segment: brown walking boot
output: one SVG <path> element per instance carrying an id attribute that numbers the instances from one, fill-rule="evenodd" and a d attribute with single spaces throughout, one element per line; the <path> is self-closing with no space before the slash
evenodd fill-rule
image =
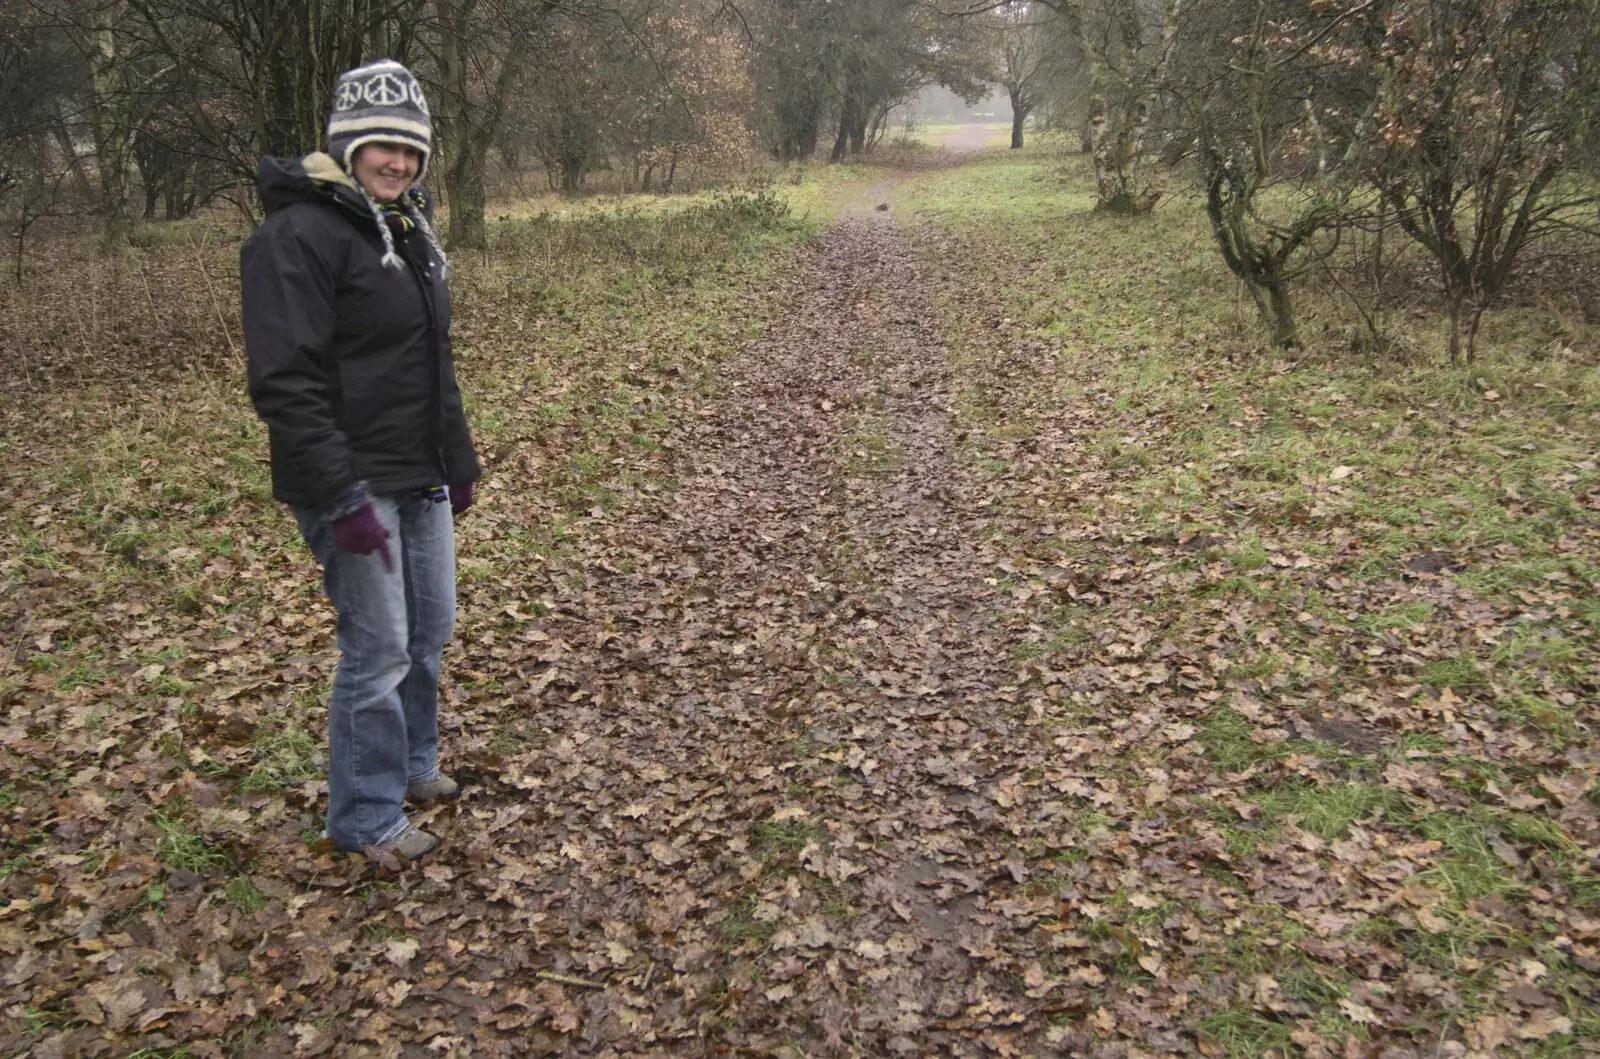
<path id="1" fill-rule="evenodd" d="M 441 774 L 432 780 L 409 784 L 405 796 L 414 805 L 422 805 L 457 798 L 461 792 L 459 786 L 451 777 Z"/>
<path id="2" fill-rule="evenodd" d="M 439 848 L 442 841 L 436 836 L 408 823 L 403 831 L 393 839 L 370 848 L 371 853 L 381 859 L 385 853 L 406 862 L 419 860 Z"/>

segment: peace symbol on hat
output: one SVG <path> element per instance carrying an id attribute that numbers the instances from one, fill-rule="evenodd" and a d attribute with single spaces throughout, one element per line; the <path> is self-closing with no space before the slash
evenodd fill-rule
<path id="1" fill-rule="evenodd" d="M 347 81 L 338 86 L 335 105 L 336 111 L 348 111 L 357 106 L 361 101 L 363 93 L 361 86 Z"/>
<path id="2" fill-rule="evenodd" d="M 369 78 L 363 86 L 363 92 L 366 102 L 373 105 L 391 107 L 406 103 L 410 98 L 409 86 L 398 75 L 391 73 L 378 73 Z"/>

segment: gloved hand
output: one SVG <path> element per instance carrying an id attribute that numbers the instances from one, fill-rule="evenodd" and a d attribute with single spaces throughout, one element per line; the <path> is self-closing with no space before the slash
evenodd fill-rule
<path id="1" fill-rule="evenodd" d="M 474 486 L 471 482 L 462 484 L 449 486 L 448 490 L 452 514 L 459 515 L 466 511 L 473 503 Z"/>
<path id="2" fill-rule="evenodd" d="M 380 554 L 386 572 L 393 573 L 394 567 L 391 550 L 388 543 L 391 533 L 380 522 L 372 505 L 368 503 L 350 515 L 328 524 L 336 546 L 342 552 L 359 555 L 369 555 L 376 550 Z"/>

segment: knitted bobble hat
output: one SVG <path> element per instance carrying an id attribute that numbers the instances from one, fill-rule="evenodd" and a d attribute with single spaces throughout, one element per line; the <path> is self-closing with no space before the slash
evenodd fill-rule
<path id="1" fill-rule="evenodd" d="M 373 142 L 395 143 L 413 147 L 421 153 L 418 182 L 425 176 L 431 145 L 432 126 L 430 113 L 421 85 L 405 66 L 392 60 L 382 59 L 346 72 L 340 76 L 335 87 L 334 105 L 327 128 L 330 153 L 346 172 L 351 172 L 356 151 L 365 144 Z"/>
<path id="2" fill-rule="evenodd" d="M 341 74 L 335 86 L 334 103 L 327 130 L 330 154 L 345 172 L 352 175 L 355 155 L 364 144 L 378 142 L 413 146 L 420 154 L 417 182 L 424 178 L 431 150 L 431 116 L 422 87 L 407 67 L 393 60 L 381 59 Z M 385 266 L 397 269 L 404 267 L 379 205 L 362 188 L 362 193 L 373 213 L 386 249 L 382 261 Z M 421 225 L 443 264 L 444 256 L 424 219 Z M 402 196 L 402 209 L 421 220 L 421 211 L 409 208 Z"/>

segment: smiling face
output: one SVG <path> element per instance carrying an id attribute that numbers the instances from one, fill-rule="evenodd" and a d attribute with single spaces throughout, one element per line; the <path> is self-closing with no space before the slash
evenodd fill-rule
<path id="1" fill-rule="evenodd" d="M 398 144 L 374 142 L 360 146 L 352 160 L 352 174 L 374 200 L 385 204 L 397 201 L 414 183 L 420 168 L 421 154 L 415 147 Z"/>

